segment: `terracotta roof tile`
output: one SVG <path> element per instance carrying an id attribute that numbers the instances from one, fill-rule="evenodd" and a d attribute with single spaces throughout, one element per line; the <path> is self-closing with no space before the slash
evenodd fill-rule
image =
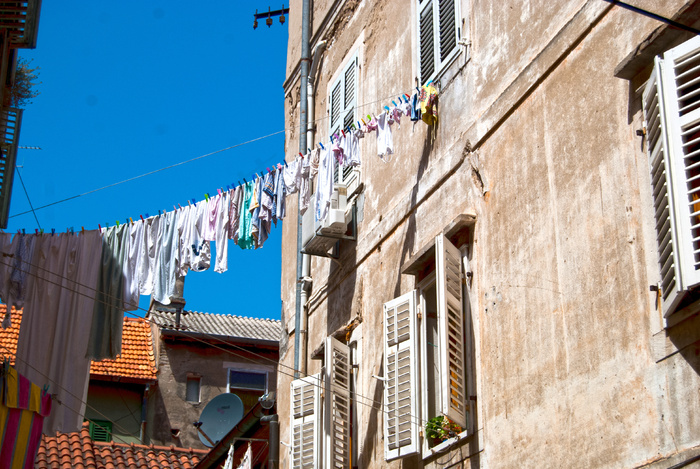
<path id="1" fill-rule="evenodd" d="M 122 354 L 114 360 L 91 361 L 91 374 L 95 375 L 152 380 L 157 380 L 155 361 L 151 336 L 151 330 L 149 322 L 142 318 L 135 318 L 125 317 L 122 338 Z M 0 358 L 10 357 L 11 364 L 14 364 L 22 315 L 22 310 L 16 310 L 12 310 L 12 326 L 7 329 L 0 328 Z M 0 317 L 4 316 L 6 309 L 5 305 L 0 304 Z"/>
<path id="2" fill-rule="evenodd" d="M 126 469 L 150 469 L 156 467 L 168 467 L 172 469 L 183 469 L 192 467 L 197 464 L 208 451 L 172 447 L 159 447 L 131 444 L 120 444 L 112 442 L 104 443 L 91 441 L 89 433 L 89 424 L 85 422 L 80 432 L 66 434 L 58 433 L 53 438 L 43 435 L 41 443 L 35 462 L 35 469 L 71 469 L 75 468 L 94 469 L 101 468 Z M 69 454 L 60 454 L 60 448 L 70 448 Z"/>

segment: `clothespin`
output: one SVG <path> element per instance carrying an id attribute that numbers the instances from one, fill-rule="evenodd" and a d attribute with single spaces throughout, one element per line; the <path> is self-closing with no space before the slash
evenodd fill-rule
<path id="1" fill-rule="evenodd" d="M 387 106 L 384 106 L 384 108 L 388 113 L 390 110 L 391 109 Z"/>
<path id="2" fill-rule="evenodd" d="M 129 216 L 129 220 L 132 226 L 133 226 L 134 223 L 132 218 L 130 217 Z"/>
<path id="3" fill-rule="evenodd" d="M 19 228 L 17 233 L 18 235 L 22 234 L 20 229 Z"/>
<path id="4" fill-rule="evenodd" d="M 116 224 L 117 228 L 118 228 L 120 224 L 118 220 L 116 220 Z"/>
<path id="5" fill-rule="evenodd" d="M 425 86 L 429 86 L 433 81 L 432 79 L 428 81 Z"/>
<path id="6" fill-rule="evenodd" d="M 369 113 L 367 116 L 368 121 L 371 121 L 372 119 Z M 364 123 L 364 120 L 363 121 Z"/>
<path id="7" fill-rule="evenodd" d="M 73 236 L 74 233 L 74 228 L 72 227 L 70 227 L 70 231 Z"/>
<path id="8" fill-rule="evenodd" d="M 40 230 L 40 234 L 44 235 L 42 234 L 44 234 L 44 230 L 42 227 Z"/>
<path id="9" fill-rule="evenodd" d="M 282 161 L 284 162 L 284 166 L 287 167 L 288 166 L 286 160 Z"/>
<path id="10" fill-rule="evenodd" d="M 307 152 L 310 153 L 311 153 L 311 149 L 307 147 Z"/>
<path id="11" fill-rule="evenodd" d="M 205 195 L 205 201 L 207 202 L 209 201 L 209 197 L 208 193 L 203 194 Z"/>
<path id="12" fill-rule="evenodd" d="M 266 168 L 269 174 L 271 171 L 269 167 Z"/>
<path id="13" fill-rule="evenodd" d="M 319 142 L 319 146 L 324 150 L 325 150 L 325 148 L 321 142 Z"/>
<path id="14" fill-rule="evenodd" d="M 144 219 L 142 215 L 139 215 L 140 218 L 143 223 Z"/>
<path id="15" fill-rule="evenodd" d="M 109 228 L 109 224 L 110 223 L 106 222 L 106 228 Z"/>
<path id="16" fill-rule="evenodd" d="M 404 94 L 405 101 L 408 102 L 409 102 L 409 100 L 410 96 L 408 94 Z"/>
<path id="17" fill-rule="evenodd" d="M 36 236 L 37 235 L 39 234 L 39 230 L 37 229 L 35 229 Z"/>
<path id="18" fill-rule="evenodd" d="M 261 176 L 257 173 L 255 173 L 255 179 L 259 179 L 260 177 Z"/>
<path id="19" fill-rule="evenodd" d="M 146 218 L 150 218 L 149 214 L 148 213 L 144 214 L 146 215 Z"/>
<path id="20" fill-rule="evenodd" d="M 303 156 L 301 152 L 298 153 L 299 157 L 303 158 Z"/>
<path id="21" fill-rule="evenodd" d="M 192 204 L 196 206 L 196 201 L 194 197 L 192 200 Z"/>
<path id="22" fill-rule="evenodd" d="M 397 106 L 396 102 L 392 100 L 392 102 L 394 106 L 394 107 L 398 107 Z"/>
<path id="23" fill-rule="evenodd" d="M 161 210 L 158 210 L 158 216 L 161 216 Z"/>
<path id="24" fill-rule="evenodd" d="M 177 211 L 177 209 L 178 209 L 176 205 L 173 205 L 174 210 Z"/>
<path id="25" fill-rule="evenodd" d="M 345 136 L 345 132 L 342 128 L 341 131 L 344 138 Z"/>
<path id="26" fill-rule="evenodd" d="M 245 178 L 243 178 L 244 183 L 247 184 L 247 182 Z"/>
<path id="27" fill-rule="evenodd" d="M 357 121 L 357 128 L 360 129 L 361 127 L 361 125 L 359 121 Z"/>
<path id="28" fill-rule="evenodd" d="M 85 228 L 84 230 L 84 226 L 81 227 L 81 231 L 84 235 Z"/>
<path id="29" fill-rule="evenodd" d="M 222 189 L 217 189 L 219 196 L 223 195 L 222 194 Z M 228 189 L 228 186 L 227 187 Z"/>
<path id="30" fill-rule="evenodd" d="M 24 228 L 22 228 L 22 234 L 25 235 L 26 233 Z"/>
<path id="31" fill-rule="evenodd" d="M 55 230 L 53 227 L 51 230 L 51 235 L 54 236 L 55 234 Z"/>
<path id="32" fill-rule="evenodd" d="M 335 142 L 334 141 L 334 136 L 332 135 L 331 134 L 330 139 L 331 143 Z"/>

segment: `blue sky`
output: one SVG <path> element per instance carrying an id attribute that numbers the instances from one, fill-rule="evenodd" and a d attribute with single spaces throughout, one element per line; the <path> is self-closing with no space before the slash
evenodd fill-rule
<path id="1" fill-rule="evenodd" d="M 253 31 L 253 12 L 282 7 L 266 3 L 229 1 L 195 3 L 171 0 L 110 2 L 94 1 L 43 1 L 36 50 L 21 50 L 20 55 L 40 67 L 40 94 L 25 110 L 19 145 L 39 147 L 43 150 L 19 150 L 17 163 L 33 206 L 41 206 L 279 131 L 284 130 L 284 82 L 288 28 L 276 20 L 270 29 L 263 22 Z M 284 133 L 49 207 L 35 212 L 43 230 L 92 229 L 163 210 L 209 194 L 284 160 Z M 280 226 L 276 227 L 262 250 L 244 251 L 231 243 L 229 250 L 229 271 L 223 274 L 190 272 L 185 281 L 186 309 L 216 313 L 272 318 L 280 317 Z M 16 172 L 7 230 L 25 229 L 31 232 L 38 226 L 32 213 L 11 217 L 30 208 Z M 141 307 L 148 307 L 148 298 L 142 296 Z"/>

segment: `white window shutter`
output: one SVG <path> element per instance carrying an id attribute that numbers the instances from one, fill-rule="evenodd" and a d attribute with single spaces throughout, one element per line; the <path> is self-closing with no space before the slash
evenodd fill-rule
<path id="1" fill-rule="evenodd" d="M 455 0 L 439 0 L 438 6 L 439 42 L 439 52 L 440 62 L 445 61 L 456 47 L 457 43 L 457 30 Z"/>
<path id="2" fill-rule="evenodd" d="M 291 386 L 291 413 L 292 469 L 317 468 L 321 466 L 321 446 L 320 442 L 321 430 L 321 375 L 317 374 L 292 381 Z"/>
<path id="3" fill-rule="evenodd" d="M 435 38 L 434 29 L 435 31 L 433 8 L 434 10 L 433 0 L 419 0 L 418 19 L 418 34 L 419 56 L 419 69 L 420 85 L 425 84 L 435 71 L 436 67 L 435 46 Z"/>
<path id="4" fill-rule="evenodd" d="M 351 467 L 351 439 L 350 390 L 351 368 L 349 347 L 332 337 L 327 337 L 325 345 L 325 363 L 324 428 L 324 451 L 325 463 L 324 468 L 333 468 L 342 469 Z"/>
<path id="5" fill-rule="evenodd" d="M 674 194 L 674 202 L 676 218 L 679 225 L 679 258 L 681 277 L 681 289 L 687 290 L 700 284 L 700 88 L 700 37 L 696 37 L 665 53 L 663 61 L 659 61 L 661 70 L 660 80 L 662 88 L 668 134 L 668 146 L 673 166 L 671 171 Z"/>
<path id="6" fill-rule="evenodd" d="M 436 238 L 435 242 L 436 256 L 436 284 L 438 315 L 438 330 L 440 341 L 439 347 L 440 353 L 440 368 L 442 413 L 461 427 L 466 428 L 466 384 L 465 371 L 466 363 L 465 350 L 464 317 L 462 296 L 461 267 L 462 260 L 460 250 L 451 243 L 444 235 L 440 234 Z"/>
<path id="7" fill-rule="evenodd" d="M 661 279 L 662 305 L 664 313 L 673 310 L 682 297 L 683 290 L 682 285 L 679 258 L 678 224 L 676 220 L 676 213 L 673 208 L 675 204 L 671 175 L 672 171 L 671 156 L 668 146 L 668 125 L 664 108 L 664 95 L 661 84 L 661 62 L 657 57 L 653 72 L 643 91 L 642 102 L 646 126 L 647 146 L 651 176 L 653 206 L 657 236 L 657 248 Z"/>
<path id="8" fill-rule="evenodd" d="M 419 445 L 420 414 L 418 404 L 419 400 L 418 339 L 416 324 L 416 290 L 384 304 L 384 394 L 384 427 L 385 459 L 390 460 L 418 453 Z"/>

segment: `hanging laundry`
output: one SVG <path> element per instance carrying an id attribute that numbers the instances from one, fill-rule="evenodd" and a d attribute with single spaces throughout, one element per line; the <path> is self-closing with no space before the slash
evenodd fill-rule
<path id="1" fill-rule="evenodd" d="M 178 231 L 179 213 L 177 210 L 172 212 L 168 212 L 160 216 L 160 231 L 161 247 L 159 256 L 157 257 L 153 295 L 153 299 L 158 302 L 165 305 L 170 304 L 170 298 L 174 293 L 179 264 L 179 251 L 177 231 Z"/>
<path id="2" fill-rule="evenodd" d="M 243 202 L 243 195 L 245 191 L 244 186 L 238 185 L 233 191 L 233 193 L 230 198 L 229 221 L 229 239 L 233 240 L 235 244 L 238 244 L 241 210 L 241 205 Z"/>
<path id="3" fill-rule="evenodd" d="M 249 181 L 244 186 L 244 192 L 242 198 L 242 202 L 240 206 L 239 224 L 239 234 L 237 244 L 243 249 L 254 249 L 255 243 L 252 233 L 252 215 L 250 208 L 252 203 L 255 183 L 254 181 Z"/>
<path id="4" fill-rule="evenodd" d="M 124 311 L 131 311 L 137 309 L 138 303 L 125 303 L 125 277 L 124 273 L 128 263 L 128 255 L 129 227 L 127 223 L 119 226 L 107 228 L 103 237 L 102 264 L 99 274 L 92 324 L 88 347 L 87 357 L 97 360 L 105 358 L 115 358 L 121 351 L 121 342 Z"/>
<path id="5" fill-rule="evenodd" d="M 336 160 L 336 165 L 342 165 L 344 162 L 344 152 L 343 147 L 345 143 L 345 136 L 341 134 L 336 137 L 333 144 L 331 148 L 333 156 Z"/>
<path id="6" fill-rule="evenodd" d="M 336 160 L 328 149 L 321 151 L 317 185 L 316 189 L 315 208 L 316 206 L 315 220 L 319 222 L 323 221 L 327 217 L 333 192 L 333 183 Z"/>
<path id="7" fill-rule="evenodd" d="M 0 233 L 0 299 L 6 302 L 6 296 L 4 287 L 7 283 L 14 263 L 14 257 L 12 247 L 12 233 Z M 6 329 L 11 326 L 11 307 L 7 306 L 5 315 L 2 322 L 2 327 Z"/>
<path id="8" fill-rule="evenodd" d="M 7 307 L 6 319 L 3 322 L 3 328 L 7 322 L 9 328 L 9 319 L 7 316 L 10 312 L 13 306 L 17 309 L 23 308 L 25 302 L 27 277 L 30 270 L 30 263 L 32 258 L 35 238 L 34 235 L 18 234 L 13 238 L 9 247 L 10 257 L 4 258 L 3 262 L 10 265 L 6 281 L 1 291 L 2 299 Z"/>
<path id="9" fill-rule="evenodd" d="M 194 216 L 189 227 L 190 231 L 189 244 L 188 243 L 190 265 L 189 269 L 196 272 L 204 271 L 209 269 L 211 260 L 211 251 L 210 242 L 204 239 L 205 226 L 208 221 L 208 204 L 204 201 L 197 203 L 194 212 Z"/>
<path id="10" fill-rule="evenodd" d="M 29 469 L 33 468 L 40 443 L 44 418 L 50 414 L 52 405 L 51 396 L 7 364 L 3 364 L 0 373 L 0 468 L 15 469 Z"/>
<path id="11" fill-rule="evenodd" d="M 300 189 L 301 185 L 303 158 L 299 157 L 287 164 L 283 171 L 284 182 L 286 187 L 287 193 L 290 194 L 296 193 Z"/>
<path id="12" fill-rule="evenodd" d="M 420 95 L 421 117 L 424 122 L 428 125 L 433 125 L 437 123 L 438 114 L 437 111 L 437 101 L 438 95 L 437 90 L 433 84 L 429 84 L 422 87 Z"/>
<path id="13" fill-rule="evenodd" d="M 144 234 L 143 243 L 141 247 L 144 251 L 142 258 L 140 280 L 141 278 L 140 291 L 140 295 L 151 295 L 153 292 L 153 288 L 155 280 L 156 261 L 159 255 L 161 247 L 161 240 L 160 223 L 161 217 L 150 217 L 144 220 Z"/>
<path id="14" fill-rule="evenodd" d="M 285 218 L 286 214 L 286 202 L 287 190 L 284 177 L 284 171 L 281 167 L 277 172 L 276 182 L 275 187 L 275 194 L 276 198 L 275 205 L 275 211 L 273 220 L 276 226 L 277 220 L 281 220 Z"/>
<path id="15" fill-rule="evenodd" d="M 108 291 L 117 297 L 107 296 L 104 286 L 107 276 L 100 275 L 103 268 L 103 255 L 113 253 L 108 247 L 103 248 L 102 235 L 96 230 L 76 234 L 40 235 L 35 237 L 31 268 L 26 286 L 27 295 L 17 347 L 17 371 L 31 381 L 41 385 L 48 385 L 56 397 L 51 415 L 44 420 L 44 433 L 79 431 L 82 424 L 87 394 L 90 361 L 86 342 L 90 342 L 95 355 L 114 357 L 121 351 L 122 318 L 124 309 L 122 283 L 109 284 L 116 289 Z M 115 275 L 121 278 L 126 252 L 117 251 L 122 259 L 110 261 L 107 273 L 117 271 Z M 128 241 L 128 229 L 121 229 L 121 240 Z M 110 234 L 117 238 L 116 228 Z M 103 281 L 99 286 L 98 279 Z"/>
<path id="16" fill-rule="evenodd" d="M 359 139 L 364 137 L 364 133 L 361 129 L 357 129 L 346 134 L 346 136 L 343 141 L 343 157 L 344 155 L 343 165 L 349 167 L 360 166 L 361 162 L 360 155 L 360 143 Z"/>
<path id="17" fill-rule="evenodd" d="M 251 232 L 254 242 L 254 248 L 258 248 L 258 239 L 260 231 L 260 205 L 262 190 L 262 178 L 257 177 L 254 184 L 253 197 L 249 210 L 251 213 Z"/>
<path id="18" fill-rule="evenodd" d="M 377 118 L 377 128 L 376 132 L 377 138 L 377 146 L 378 156 L 382 157 L 385 155 L 390 155 L 394 153 L 393 144 L 393 138 L 388 113 L 382 112 Z"/>
<path id="19" fill-rule="evenodd" d="M 418 121 L 422 119 L 421 112 L 420 93 L 417 87 L 415 92 L 413 94 L 411 100 L 411 110 L 410 115 L 411 121 Z"/>
<path id="20" fill-rule="evenodd" d="M 203 239 L 207 241 L 215 241 L 216 237 L 216 230 L 219 210 L 221 209 L 221 204 L 222 200 L 221 196 L 217 194 L 215 197 L 209 197 L 209 201 L 205 202 L 206 207 L 202 233 Z"/>
<path id="21" fill-rule="evenodd" d="M 189 271 L 191 263 L 192 226 L 196 215 L 196 205 L 188 205 L 177 210 L 178 216 L 176 235 L 176 243 L 178 251 L 177 276 L 182 277 L 186 276 Z"/>
<path id="22" fill-rule="evenodd" d="M 145 252 L 142 248 L 144 245 L 144 223 L 139 220 L 138 222 L 124 224 L 129 231 L 128 240 L 128 256 L 124 271 L 125 293 L 125 303 L 138 305 L 140 299 L 142 264 Z"/>
<path id="23" fill-rule="evenodd" d="M 226 191 L 220 197 L 220 207 L 217 216 L 215 231 L 216 239 L 215 238 L 216 247 L 215 272 L 222 273 L 228 270 L 228 251 L 229 229 L 230 228 L 229 219 L 230 192 Z"/>
<path id="24" fill-rule="evenodd" d="M 314 179 L 318 171 L 321 150 L 315 147 L 304 159 L 304 163 L 302 167 L 302 184 L 300 190 L 300 195 L 301 199 L 300 206 L 300 213 L 303 215 L 308 208 L 311 197 L 311 187 Z"/>
<path id="25" fill-rule="evenodd" d="M 229 448 L 228 454 L 223 467 L 222 469 L 233 469 L 233 460 L 235 449 L 235 445 L 232 443 Z"/>

